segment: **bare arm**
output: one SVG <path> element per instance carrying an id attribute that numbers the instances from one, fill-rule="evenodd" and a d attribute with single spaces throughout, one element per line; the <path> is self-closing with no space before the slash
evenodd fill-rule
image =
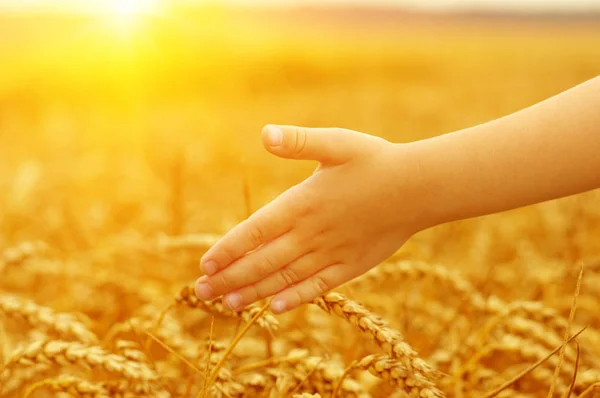
<path id="1" fill-rule="evenodd" d="M 434 195 L 424 195 L 429 199 L 432 225 L 443 222 L 489 214 L 578 193 L 600 187 L 600 76 L 540 103 L 503 118 L 478 126 L 457 132 L 409 144 L 414 152 L 411 156 L 419 165 L 425 191 Z"/>

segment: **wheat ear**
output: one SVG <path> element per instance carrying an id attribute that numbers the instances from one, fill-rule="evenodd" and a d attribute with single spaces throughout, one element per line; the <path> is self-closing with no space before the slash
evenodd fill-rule
<path id="1" fill-rule="evenodd" d="M 353 325 L 369 338 L 375 341 L 392 359 L 400 362 L 408 371 L 404 381 L 405 385 L 420 391 L 420 397 L 440 397 L 444 395 L 437 389 L 434 382 L 438 377 L 438 373 L 426 363 L 410 345 L 406 343 L 399 332 L 387 326 L 381 318 L 372 313 L 360 304 L 338 293 L 330 293 L 313 301 L 317 305 L 325 311 L 338 316 Z"/>
<path id="2" fill-rule="evenodd" d="M 0 296 L 0 313 L 4 313 L 8 317 L 24 319 L 32 327 L 40 328 L 54 333 L 63 339 L 68 339 L 73 338 L 84 343 L 97 343 L 99 338 L 72 314 L 64 313 L 58 313 L 48 307 L 41 306 L 32 301 L 28 300 L 12 295 Z"/>

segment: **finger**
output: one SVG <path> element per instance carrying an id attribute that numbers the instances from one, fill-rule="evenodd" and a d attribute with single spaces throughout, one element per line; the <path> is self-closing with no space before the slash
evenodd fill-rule
<path id="1" fill-rule="evenodd" d="M 275 313 L 282 313 L 294 309 L 303 304 L 308 303 L 340 285 L 345 282 L 353 278 L 355 274 L 349 266 L 345 264 L 339 263 L 327 267 L 321 271 L 313 275 L 301 282 L 277 294 L 273 299 L 271 303 L 271 311 Z"/>
<path id="2" fill-rule="evenodd" d="M 278 156 L 289 159 L 316 160 L 328 164 L 341 164 L 348 160 L 364 146 L 364 140 L 358 139 L 362 134 L 354 131 L 335 128 L 310 128 L 291 126 L 282 126 L 268 125 L 263 129 L 262 136 L 264 146 L 270 152 Z"/>
<path id="3" fill-rule="evenodd" d="M 261 299 L 268 297 L 295 285 L 319 271 L 328 263 L 328 255 L 318 252 L 312 252 L 306 254 L 292 262 L 278 271 L 259 281 L 254 284 L 246 286 L 236 291 L 226 295 L 223 299 L 225 305 L 234 310 L 242 308 Z"/>
<path id="4" fill-rule="evenodd" d="M 299 257 L 307 251 L 307 248 L 302 246 L 297 236 L 293 231 L 283 235 L 240 258 L 226 268 L 215 274 L 207 278 L 205 284 L 209 285 L 196 287 L 199 293 L 199 298 L 207 300 L 221 295 L 256 282 L 267 277 Z"/>
<path id="5" fill-rule="evenodd" d="M 287 196 L 282 195 L 269 204 L 260 209 L 246 220 L 239 224 L 231 230 L 203 255 L 201 262 L 201 270 L 207 275 L 213 275 L 247 253 L 272 240 L 290 230 L 294 216 L 293 205 Z"/>

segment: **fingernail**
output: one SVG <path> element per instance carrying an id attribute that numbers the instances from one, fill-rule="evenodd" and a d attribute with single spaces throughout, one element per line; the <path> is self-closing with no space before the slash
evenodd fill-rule
<path id="1" fill-rule="evenodd" d="M 241 303 L 242 299 L 240 294 L 238 293 L 232 293 L 226 297 L 226 302 L 230 309 L 235 310 L 241 305 Z"/>
<path id="2" fill-rule="evenodd" d="M 195 292 L 197 297 L 202 300 L 208 300 L 212 298 L 213 296 L 213 292 L 211 286 L 207 283 L 198 283 L 195 288 Z"/>
<path id="3" fill-rule="evenodd" d="M 282 130 L 278 127 L 274 126 L 269 126 L 268 129 L 267 139 L 270 146 L 278 146 L 282 144 L 283 140 L 283 134 Z"/>
<path id="4" fill-rule="evenodd" d="M 284 300 L 275 300 L 271 305 L 272 312 L 273 312 L 277 314 L 285 312 L 286 308 L 286 304 Z"/>
<path id="5" fill-rule="evenodd" d="M 207 275 L 212 275 L 217 272 L 218 267 L 216 262 L 212 260 L 207 261 L 201 265 L 202 269 L 203 272 Z"/>

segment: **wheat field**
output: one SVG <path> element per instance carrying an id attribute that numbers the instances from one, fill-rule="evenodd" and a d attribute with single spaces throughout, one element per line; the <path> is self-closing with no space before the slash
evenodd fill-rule
<path id="1" fill-rule="evenodd" d="M 595 20 L 516 20 L 372 13 L 359 11 L 235 12 L 207 6 L 205 10 L 176 10 L 171 17 L 145 23 L 127 37 L 80 17 L 56 15 L 0 15 L 0 397 L 151 397 L 592 397 L 600 395 L 600 192 L 592 192 L 499 214 L 439 226 L 415 235 L 392 258 L 356 280 L 288 314 L 274 317 L 261 302 L 234 314 L 217 301 L 202 302 L 192 294 L 201 255 L 227 230 L 313 171 L 315 164 L 275 159 L 261 148 L 260 129 L 267 123 L 346 127 L 402 143 L 446 133 L 511 113 L 600 74 L 600 24 Z"/>

